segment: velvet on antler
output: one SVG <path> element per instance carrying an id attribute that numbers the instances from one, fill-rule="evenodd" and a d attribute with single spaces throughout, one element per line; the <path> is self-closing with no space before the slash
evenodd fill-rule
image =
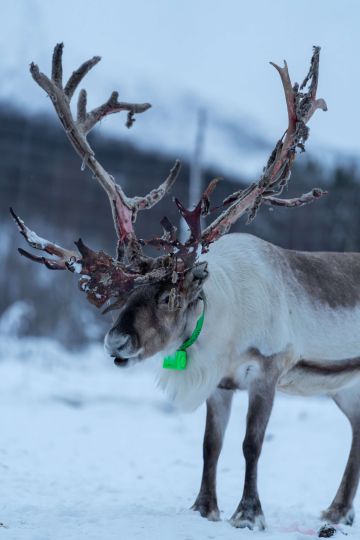
<path id="1" fill-rule="evenodd" d="M 317 109 L 327 110 L 326 102 L 322 99 L 316 99 L 319 70 L 319 61 L 320 47 L 314 47 L 313 54 L 309 71 L 301 86 L 296 83 L 292 85 L 286 61 L 283 68 L 271 62 L 280 75 L 285 94 L 288 116 L 288 126 L 284 135 L 277 143 L 271 154 L 262 174 L 258 182 L 254 183 L 244 190 L 236 192 L 223 201 L 223 205 L 227 207 L 225 211 L 204 230 L 201 236 L 201 242 L 205 250 L 213 242 L 228 231 L 233 224 L 244 214 L 248 213 L 248 223 L 254 219 L 259 208 L 262 203 L 291 207 L 299 206 L 310 203 L 327 193 L 319 188 L 315 188 L 310 192 L 294 199 L 279 199 L 290 179 L 292 165 L 296 157 L 298 150 L 303 151 L 309 134 L 309 129 L 306 124 Z"/>
<path id="2" fill-rule="evenodd" d="M 284 135 L 277 143 L 259 180 L 244 190 L 238 191 L 227 197 L 220 206 L 210 209 L 210 198 L 218 182 L 215 178 L 204 192 L 198 204 L 192 209 L 188 209 L 176 198 L 176 204 L 189 229 L 189 237 L 184 241 L 178 240 L 176 227 L 165 216 L 161 221 L 163 236 L 148 240 L 138 239 L 133 228 L 139 210 L 150 209 L 162 199 L 174 185 L 180 169 L 180 161 L 176 161 L 166 180 L 145 196 L 128 197 L 97 159 L 87 139 L 87 135 L 101 119 L 110 114 L 127 111 L 126 127 L 131 127 L 135 120 L 135 114 L 143 113 L 151 107 L 148 103 L 137 104 L 118 101 L 118 92 L 113 92 L 107 101 L 90 111 L 87 110 L 87 92 L 82 89 L 79 93 L 76 119 L 72 114 L 70 103 L 78 86 L 86 74 L 101 60 L 97 55 L 81 65 L 64 85 L 62 62 L 63 44 L 57 44 L 53 52 L 51 79 L 40 71 L 38 66 L 32 63 L 30 69 L 33 78 L 49 96 L 66 134 L 82 161 L 82 168 L 87 167 L 106 192 L 109 199 L 118 240 L 116 258 L 101 251 L 93 251 L 80 240 L 76 242 L 77 251 L 65 249 L 38 236 L 11 210 L 12 215 L 27 243 L 33 248 L 44 252 L 51 257 L 33 254 L 19 248 L 20 254 L 53 270 L 67 269 L 80 275 L 80 288 L 85 291 L 90 302 L 99 307 L 114 299 L 108 310 L 119 306 L 128 292 L 138 286 L 148 283 L 169 280 L 173 285 L 169 307 L 174 308 L 178 307 L 177 291 L 182 287 L 185 272 L 195 264 L 200 253 L 208 250 L 210 244 L 220 238 L 243 214 L 247 213 L 249 222 L 253 219 L 262 203 L 280 206 L 293 207 L 308 204 L 326 193 L 317 188 L 297 198 L 287 199 L 280 198 L 290 179 L 291 167 L 298 150 L 303 151 L 309 132 L 307 124 L 316 109 L 326 110 L 325 100 L 316 98 L 318 80 L 320 47 L 314 47 L 310 68 L 301 86 L 296 83 L 292 86 L 286 62 L 283 67 L 272 64 L 280 74 L 285 94 L 288 114 L 288 126 Z M 223 212 L 202 231 L 201 218 L 218 209 Z M 163 252 L 159 257 L 153 258 L 145 255 L 142 250 L 144 244 L 155 247 Z"/>

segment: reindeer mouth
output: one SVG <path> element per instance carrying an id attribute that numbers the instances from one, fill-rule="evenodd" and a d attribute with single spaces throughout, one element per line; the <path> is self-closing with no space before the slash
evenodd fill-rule
<path id="1" fill-rule="evenodd" d="M 137 353 L 126 358 L 119 355 L 114 355 L 116 354 L 110 355 L 112 356 L 114 360 L 113 360 L 115 365 L 121 368 L 126 367 L 133 366 L 133 365 L 138 363 L 141 359 L 140 351 L 137 352 Z"/>
<path id="2" fill-rule="evenodd" d="M 128 365 L 129 361 L 129 359 L 128 358 L 116 357 L 114 359 L 114 364 L 119 367 L 126 367 Z"/>

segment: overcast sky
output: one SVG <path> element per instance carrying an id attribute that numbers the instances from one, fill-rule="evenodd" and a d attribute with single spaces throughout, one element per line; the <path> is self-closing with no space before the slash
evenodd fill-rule
<path id="1" fill-rule="evenodd" d="M 59 2 L 40 0 L 1 0 L 2 20 L 0 70 L 2 80 L 0 96 L 18 100 L 27 107 L 49 107 L 31 80 L 26 66 L 34 59 L 44 70 L 48 69 L 51 52 L 55 42 L 64 41 L 66 48 L 66 66 L 70 71 L 85 59 L 95 54 L 103 56 L 102 63 L 91 76 L 86 86 L 113 88 L 114 84 L 134 89 L 128 100 L 151 101 L 160 111 L 166 95 L 168 107 L 173 96 L 195 94 L 215 108 L 240 117 L 245 114 L 259 131 L 275 142 L 286 126 L 286 113 L 278 75 L 267 62 L 287 59 L 293 79 L 300 81 L 307 71 L 313 44 L 322 45 L 321 68 L 318 96 L 326 98 L 330 110 L 325 114 L 318 112 L 312 121 L 312 142 L 360 155 L 358 130 L 359 116 L 357 104 L 360 84 L 360 32 L 360 2 L 355 0 L 301 0 L 253 0 L 245 2 L 238 0 L 142 0 L 63 0 Z"/>

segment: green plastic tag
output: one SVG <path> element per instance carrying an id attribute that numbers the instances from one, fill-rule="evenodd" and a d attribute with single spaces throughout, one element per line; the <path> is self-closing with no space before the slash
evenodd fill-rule
<path id="1" fill-rule="evenodd" d="M 168 356 L 165 357 L 163 363 L 163 368 L 168 369 L 180 370 L 184 370 L 186 369 L 187 361 L 187 354 L 185 350 L 177 350 L 174 355 Z"/>
<path id="2" fill-rule="evenodd" d="M 176 354 L 165 357 L 163 361 L 163 368 L 167 369 L 180 370 L 185 370 L 187 365 L 187 354 L 186 349 L 193 345 L 198 338 L 202 329 L 204 320 L 204 310 L 197 322 L 195 329 L 189 339 L 187 339 L 175 353 Z"/>

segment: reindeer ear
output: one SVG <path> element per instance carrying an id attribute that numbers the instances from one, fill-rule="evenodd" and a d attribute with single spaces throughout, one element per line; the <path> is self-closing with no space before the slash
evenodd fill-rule
<path id="1" fill-rule="evenodd" d="M 202 284 L 207 278 L 209 273 L 208 272 L 208 263 L 206 262 L 199 262 L 189 271 L 193 273 L 192 274 L 193 280 L 196 280 L 201 282 Z"/>
<path id="2" fill-rule="evenodd" d="M 208 262 L 200 262 L 186 272 L 184 282 L 184 289 L 189 298 L 190 302 L 194 300 L 201 290 L 203 285 L 209 274 L 207 267 L 208 267 Z"/>

